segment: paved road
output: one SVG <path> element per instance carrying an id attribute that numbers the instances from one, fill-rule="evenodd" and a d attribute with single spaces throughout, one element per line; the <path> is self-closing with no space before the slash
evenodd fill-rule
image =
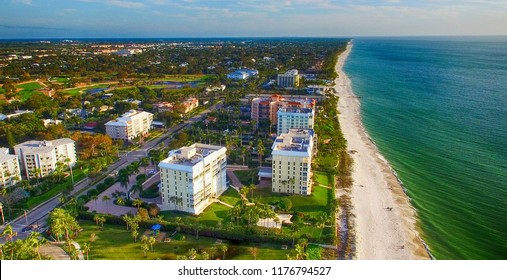
<path id="1" fill-rule="evenodd" d="M 126 153 L 121 159 L 109 166 L 106 173 L 110 174 L 123 168 L 132 162 L 139 160 L 141 158 L 146 157 L 149 151 L 162 143 L 166 146 L 171 139 L 173 134 L 199 121 L 202 121 L 208 113 L 216 109 L 221 104 L 216 104 L 205 110 L 199 114 L 174 127 L 169 128 L 164 134 L 147 142 L 140 149 Z M 0 226 L 0 233 L 9 223 L 18 234 L 17 238 L 25 238 L 31 233 L 29 232 L 22 233 L 22 229 L 31 224 L 38 225 L 39 230 L 44 229 L 48 213 L 50 212 L 60 204 L 59 201 L 60 194 L 31 210 L 27 214 L 26 219 L 23 215 L 12 221 L 8 222 L 4 225 Z M 71 195 L 74 195 L 90 187 L 91 180 L 87 178 L 79 182 L 75 185 Z"/>

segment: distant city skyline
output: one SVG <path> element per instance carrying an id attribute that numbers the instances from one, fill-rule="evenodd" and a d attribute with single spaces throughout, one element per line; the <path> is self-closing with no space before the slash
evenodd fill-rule
<path id="1" fill-rule="evenodd" d="M 507 35 L 507 1 L 499 0 L 466 0 L 462 1 L 442 0 L 335 0 L 297 0 L 281 1 L 255 0 L 235 1 L 217 0 L 213 1 L 191 0 L 66 0 L 0 0 L 0 39 L 49 38 L 167 38 L 190 37 L 268 37 L 287 36 L 302 37 L 407 36 L 441 35 Z"/>

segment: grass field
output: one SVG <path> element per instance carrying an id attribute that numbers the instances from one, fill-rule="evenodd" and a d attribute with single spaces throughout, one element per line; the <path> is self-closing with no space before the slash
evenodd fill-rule
<path id="1" fill-rule="evenodd" d="M 327 174 L 323 172 L 314 172 L 314 179 L 315 183 L 316 183 L 322 186 L 330 186 L 330 182 L 329 182 Z"/>
<path id="2" fill-rule="evenodd" d="M 290 211 L 295 211 L 303 213 L 305 215 L 309 215 L 314 217 L 318 217 L 322 213 L 326 213 L 327 211 L 328 196 L 331 190 L 323 187 L 314 186 L 313 191 L 311 196 L 293 195 L 289 195 L 277 193 L 273 193 L 270 188 L 257 188 L 254 192 L 254 198 L 259 200 L 261 203 L 270 204 L 274 204 L 278 202 L 281 198 L 285 197 L 291 200 L 292 204 Z"/>
<path id="3" fill-rule="evenodd" d="M 166 75 L 164 79 L 162 79 L 166 81 L 183 82 L 191 82 L 202 81 L 206 79 L 215 76 L 213 75 Z"/>
<path id="4" fill-rule="evenodd" d="M 241 201 L 241 198 L 239 194 L 236 190 L 231 187 L 222 194 L 218 199 L 228 204 L 233 206 L 236 205 L 237 202 Z"/>
<path id="5" fill-rule="evenodd" d="M 63 92 L 70 95 L 77 95 L 83 93 L 87 90 L 97 88 L 108 87 L 117 83 L 103 83 L 101 84 L 96 84 L 92 86 L 88 86 L 65 90 Z"/>
<path id="6" fill-rule="evenodd" d="M 52 77 L 50 80 L 50 82 L 65 83 L 70 80 L 69 79 L 68 77 L 58 76 L 56 77 Z"/>
<path id="7" fill-rule="evenodd" d="M 30 82 L 32 83 L 28 83 L 15 86 L 20 89 L 22 90 L 18 92 L 18 96 L 19 95 L 21 100 L 24 101 L 28 100 L 35 92 L 39 92 L 36 90 L 43 88 L 43 86 L 36 82 Z"/>
<path id="8" fill-rule="evenodd" d="M 6 90 L 5 89 L 0 87 L 0 94 L 2 94 L 6 92 Z"/>
<path id="9" fill-rule="evenodd" d="M 227 212 L 231 209 L 226 206 L 217 203 L 213 203 L 205 209 L 205 211 L 198 216 L 196 216 L 182 212 L 164 211 L 160 213 L 166 220 L 174 222 L 175 217 L 181 217 L 183 222 L 183 223 L 187 222 L 191 223 L 196 222 L 206 225 L 216 227 L 219 221 L 222 222 L 227 216 Z"/>
<path id="10" fill-rule="evenodd" d="M 89 254 L 90 260 L 139 260 L 144 259 L 143 253 L 140 242 L 134 243 L 134 240 L 124 226 L 118 226 L 105 224 L 102 231 L 92 221 L 79 221 L 80 224 L 83 229 L 76 240 L 81 245 L 88 242 L 91 234 L 95 233 L 98 238 L 91 246 Z M 215 245 L 216 239 L 201 237 L 196 241 L 195 236 L 187 235 L 185 241 L 158 242 L 153 247 L 153 252 L 147 252 L 147 259 L 162 259 L 167 260 L 176 259 L 178 255 L 184 255 L 193 247 L 198 253 L 197 259 L 200 259 L 200 253 L 208 250 Z M 256 244 L 257 250 L 257 259 L 284 259 L 288 251 L 280 249 L 279 245 L 260 244 Z M 251 250 L 252 247 L 245 244 L 240 245 L 228 244 L 224 242 L 228 248 L 225 259 L 254 259 Z M 216 249 L 215 258 L 222 258 L 223 253 Z"/>

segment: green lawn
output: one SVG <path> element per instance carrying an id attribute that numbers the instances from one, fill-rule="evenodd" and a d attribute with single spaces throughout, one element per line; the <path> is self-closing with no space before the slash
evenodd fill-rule
<path id="1" fill-rule="evenodd" d="M 174 222 L 175 217 L 181 217 L 184 224 L 186 221 L 190 223 L 197 222 L 209 226 L 217 227 L 219 221 L 222 222 L 226 219 L 227 213 L 231 208 L 217 203 L 213 203 L 205 209 L 205 211 L 198 216 L 193 215 L 181 212 L 167 211 L 163 211 L 159 214 L 163 215 L 166 220 Z"/>
<path id="2" fill-rule="evenodd" d="M 143 253 L 140 242 L 135 243 L 125 226 L 110 225 L 105 224 L 102 231 L 92 221 L 78 221 L 83 229 L 76 240 L 81 245 L 88 242 L 91 234 L 95 233 L 98 238 L 91 246 L 89 254 L 90 260 L 139 260 L 144 259 Z M 192 248 L 196 249 L 198 253 L 208 250 L 216 244 L 216 239 L 200 237 L 197 241 L 193 235 L 186 235 L 185 241 L 158 242 L 153 246 L 154 252 L 148 252 L 148 259 L 176 259 L 178 255 L 185 255 Z M 281 250 L 279 245 L 259 244 L 254 244 L 257 249 L 257 259 L 284 259 L 288 250 Z M 228 248 L 225 259 L 254 259 L 250 247 L 247 244 L 239 245 L 228 244 L 224 241 Z M 215 258 L 222 258 L 222 252 L 218 250 L 215 254 Z M 200 255 L 196 256 L 199 260 Z"/>
<path id="3" fill-rule="evenodd" d="M 98 88 L 108 87 L 114 84 L 118 84 L 116 83 L 100 83 L 102 84 L 97 84 L 92 86 L 88 86 L 65 90 L 63 92 L 70 95 L 77 95 L 85 92 L 86 90 Z"/>
<path id="4" fill-rule="evenodd" d="M 228 204 L 233 206 L 236 205 L 237 202 L 241 201 L 241 198 L 239 194 L 236 190 L 231 187 L 230 186 L 218 199 Z"/>
<path id="5" fill-rule="evenodd" d="M 44 87 L 37 82 L 32 82 L 30 83 L 28 83 L 15 86 L 23 90 L 31 91 L 36 90 Z"/>
<path id="6" fill-rule="evenodd" d="M 254 198 L 258 199 L 261 203 L 268 204 L 276 204 L 281 198 L 285 197 L 290 199 L 292 203 L 292 207 L 290 211 L 297 211 L 302 213 L 306 215 L 317 217 L 322 213 L 326 213 L 327 211 L 328 196 L 331 190 L 323 187 L 314 186 L 312 196 L 290 195 L 277 193 L 273 193 L 270 188 L 257 188 L 254 192 Z"/>
<path id="7" fill-rule="evenodd" d="M 49 80 L 52 82 L 63 83 L 67 83 L 65 82 L 69 81 L 69 77 L 59 76 L 55 76 L 57 77 L 53 77 Z"/>
<path id="8" fill-rule="evenodd" d="M 2 94 L 6 92 L 6 90 L 5 89 L 0 87 L 0 94 Z"/>
<path id="9" fill-rule="evenodd" d="M 201 81 L 206 79 L 206 78 L 214 76 L 215 75 L 167 75 L 166 74 L 165 79 L 159 81 L 164 81 L 183 82 L 188 82 Z"/>
<path id="10" fill-rule="evenodd" d="M 323 186 L 329 186 L 330 184 L 327 174 L 323 172 L 314 172 L 314 182 Z"/>
<path id="11" fill-rule="evenodd" d="M 18 96 L 19 95 L 21 100 L 24 101 L 28 100 L 35 92 L 39 92 L 36 90 L 43 88 L 39 83 L 35 82 L 30 82 L 32 83 L 29 83 L 18 85 L 16 87 L 23 90 L 18 92 Z"/>

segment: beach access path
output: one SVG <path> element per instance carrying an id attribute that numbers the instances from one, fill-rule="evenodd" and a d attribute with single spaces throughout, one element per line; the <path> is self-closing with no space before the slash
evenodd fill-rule
<path id="1" fill-rule="evenodd" d="M 397 260 L 430 259 L 416 228 L 416 214 L 401 186 L 387 162 L 380 154 L 363 127 L 361 120 L 359 99 L 353 93 L 350 80 L 344 72 L 342 68 L 352 48 L 351 42 L 339 57 L 336 67 L 336 71 L 339 75 L 336 81 L 335 89 L 339 98 L 338 109 L 340 113 L 339 118 L 342 131 L 348 143 L 348 150 L 354 161 L 353 170 L 353 187 L 351 192 L 353 211 L 355 215 L 354 224 L 356 231 L 356 258 L 362 260 Z"/>

